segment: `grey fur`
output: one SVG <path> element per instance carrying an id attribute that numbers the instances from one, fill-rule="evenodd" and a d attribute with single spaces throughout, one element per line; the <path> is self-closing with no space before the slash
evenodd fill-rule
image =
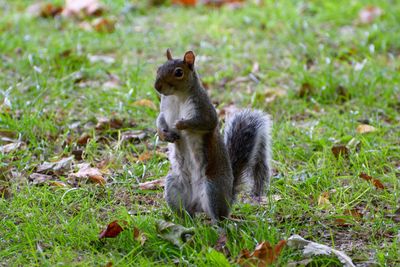
<path id="1" fill-rule="evenodd" d="M 166 178 L 165 197 L 168 204 L 171 208 L 179 213 L 186 212 L 193 216 L 196 212 L 206 212 L 214 222 L 229 216 L 230 208 L 238 187 L 246 173 L 251 173 L 254 177 L 254 196 L 261 196 L 264 185 L 269 179 L 271 171 L 270 164 L 270 131 L 271 123 L 269 117 L 260 111 L 245 110 L 230 118 L 226 126 L 225 143 L 219 131 L 217 113 L 200 82 L 194 66 L 194 53 L 190 51 L 185 54 L 184 60 L 170 59 L 158 69 L 155 84 L 155 88 L 161 95 L 160 113 L 157 122 L 158 133 L 162 135 L 164 141 L 169 142 L 169 159 L 171 163 L 171 169 Z M 183 76 L 176 77 L 177 68 L 182 69 Z M 186 54 L 190 57 L 186 61 Z"/>

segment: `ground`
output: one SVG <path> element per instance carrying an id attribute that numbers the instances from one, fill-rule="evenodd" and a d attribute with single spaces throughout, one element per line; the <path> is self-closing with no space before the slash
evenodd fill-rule
<path id="1" fill-rule="evenodd" d="M 343 251 L 357 264 L 365 263 L 387 266 L 399 266 L 400 176 L 400 1 L 258 1 L 249 1 L 237 10 L 227 6 L 220 8 L 200 7 L 154 6 L 144 1 L 103 1 L 107 9 L 102 16 L 115 25 L 115 29 L 93 30 L 90 25 L 95 18 L 47 17 L 36 16 L 26 10 L 32 1 L 0 1 L 0 249 L 0 266 L 103 266 L 111 262 L 114 266 L 137 265 L 221 266 L 234 265 L 242 249 L 253 250 L 258 243 L 265 241 L 275 244 L 295 234 Z M 247 107 L 261 109 L 271 114 L 274 122 L 273 136 L 274 174 L 268 195 L 259 206 L 241 199 L 233 208 L 233 219 L 223 222 L 220 229 L 211 225 L 205 216 L 180 219 L 169 210 L 162 196 L 162 189 L 144 191 L 137 184 L 165 177 L 169 166 L 165 153 L 165 144 L 157 140 L 155 127 L 159 98 L 153 87 L 157 67 L 164 62 L 166 48 L 170 48 L 176 58 L 190 49 L 195 51 L 198 72 L 221 116 L 233 109 Z M 193 240 L 180 249 L 157 235 L 156 225 L 159 218 L 196 229 Z M 124 232 L 115 238 L 99 240 L 99 233 L 113 220 L 125 221 L 140 230 L 148 239 L 143 244 Z M 299 250 L 285 247 L 275 263 L 281 266 L 304 259 Z M 98 172 L 87 181 L 77 174 L 81 163 L 88 163 Z M 72 156 L 66 166 L 39 171 L 44 162 L 55 162 Z M 331 258 L 316 258 L 313 266 L 336 266 L 340 262 Z M 227 238 L 225 253 L 214 248 L 222 228 Z M 381 13 L 363 23 L 360 11 L 375 12 L 378 7 Z M 36 179 L 33 173 L 48 174 L 51 178 Z M 62 5 L 63 1 L 53 1 L 53 5 Z"/>

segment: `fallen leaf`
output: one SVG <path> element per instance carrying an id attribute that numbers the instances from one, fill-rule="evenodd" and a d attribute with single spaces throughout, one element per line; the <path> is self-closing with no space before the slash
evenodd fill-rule
<path id="1" fill-rule="evenodd" d="M 121 84 L 121 80 L 120 79 L 117 75 L 108 73 L 108 76 L 109 80 L 102 84 L 104 88 L 112 89 L 119 88 Z"/>
<path id="2" fill-rule="evenodd" d="M 12 194 L 11 195 L 11 191 L 8 185 L 6 185 L 0 184 L 0 198 L 2 198 L 6 199 L 10 198 Z"/>
<path id="3" fill-rule="evenodd" d="M 45 162 L 37 167 L 36 170 L 37 172 L 42 173 L 52 174 L 59 175 L 63 174 L 69 170 L 71 169 L 72 164 L 74 157 L 75 156 L 70 156 L 72 157 L 63 158 L 58 161 L 54 162 Z"/>
<path id="4" fill-rule="evenodd" d="M 196 230 L 192 227 L 190 228 L 186 228 L 181 225 L 176 224 L 162 220 L 157 220 L 156 225 L 156 229 L 161 238 L 162 238 L 170 242 L 178 247 L 182 247 L 185 244 L 191 240 Z"/>
<path id="5" fill-rule="evenodd" d="M 147 134 L 147 133 L 141 130 L 130 130 L 132 131 L 127 131 L 122 133 L 121 136 L 123 141 L 131 142 L 135 142 L 140 141 L 146 138 Z"/>
<path id="6" fill-rule="evenodd" d="M 230 254 L 230 252 L 227 246 L 226 247 L 227 240 L 227 236 L 225 232 L 221 233 L 215 245 L 214 244 L 214 249 L 219 252 L 223 253 L 225 256 L 229 256 Z"/>
<path id="7" fill-rule="evenodd" d="M 382 10 L 378 7 L 374 6 L 367 6 L 360 10 L 359 15 L 359 20 L 361 24 L 368 24 L 372 23 L 372 22 L 383 14 Z"/>
<path id="8" fill-rule="evenodd" d="M 106 238 L 113 238 L 117 236 L 124 230 L 120 225 L 118 222 L 118 220 L 115 220 L 108 225 L 106 229 L 101 232 L 99 236 L 99 239 Z M 122 223 L 126 225 L 127 223 L 128 222 L 122 221 Z"/>
<path id="9" fill-rule="evenodd" d="M 355 267 L 350 257 L 349 257 L 344 253 L 322 244 L 316 243 L 305 239 L 298 235 L 293 235 L 287 240 L 287 245 L 292 248 L 303 249 L 303 255 L 307 257 L 322 255 L 333 255 L 337 257 L 342 264 L 346 267 Z"/>
<path id="10" fill-rule="evenodd" d="M 385 186 L 377 179 L 364 173 L 360 173 L 359 177 L 367 181 L 369 181 L 378 189 L 385 189 Z"/>
<path id="11" fill-rule="evenodd" d="M 50 181 L 49 184 L 50 186 L 59 187 L 67 187 L 67 185 L 65 183 L 56 181 Z"/>
<path id="12" fill-rule="evenodd" d="M 38 2 L 33 4 L 28 7 L 26 12 L 30 15 L 34 16 L 35 17 L 44 17 L 42 18 L 54 17 L 60 14 L 63 10 L 64 9 L 60 6 L 56 6 L 51 3 Z"/>
<path id="13" fill-rule="evenodd" d="M 137 227 L 134 227 L 133 232 L 134 239 L 137 241 L 143 246 L 147 239 L 147 238 L 144 234 L 144 233 L 140 231 Z"/>
<path id="14" fill-rule="evenodd" d="M 110 33 L 114 32 L 115 28 L 116 21 L 114 19 L 108 18 L 97 18 L 92 21 L 91 25 L 95 31 L 103 33 Z"/>
<path id="15" fill-rule="evenodd" d="M 4 153 L 5 154 L 10 153 L 19 149 L 24 149 L 25 147 L 25 143 L 17 141 L 16 141 L 13 143 L 8 144 L 1 146 L 0 147 L 0 153 Z"/>
<path id="16" fill-rule="evenodd" d="M 98 16 L 102 14 L 104 12 L 105 8 L 98 0 L 66 0 L 65 6 L 62 15 L 70 17 L 71 16 L 81 17 L 82 16 Z"/>
<path id="17" fill-rule="evenodd" d="M 230 105 L 225 106 L 220 109 L 218 113 L 219 117 L 223 118 L 227 118 L 226 119 L 230 116 L 235 114 L 237 112 L 241 110 L 237 107 L 237 106 L 233 104 L 228 104 Z"/>
<path id="18" fill-rule="evenodd" d="M 321 207 L 331 207 L 332 205 L 329 200 L 329 192 L 323 192 L 318 198 L 318 206 Z"/>
<path id="19" fill-rule="evenodd" d="M 357 220 L 363 217 L 363 214 L 361 213 L 356 209 L 348 209 L 344 211 L 344 214 L 352 217 L 355 219 L 357 219 Z"/>
<path id="20" fill-rule="evenodd" d="M 69 177 L 72 178 L 76 178 L 83 179 L 87 178 L 91 181 L 98 184 L 102 185 L 106 185 L 106 181 L 102 173 L 98 168 L 90 167 L 90 164 L 85 163 L 83 164 L 78 164 L 79 168 L 78 172 L 70 174 Z"/>
<path id="21" fill-rule="evenodd" d="M 114 129 L 118 129 L 122 128 L 123 124 L 123 122 L 121 119 L 117 118 L 110 118 L 100 117 L 102 118 L 98 118 L 98 122 L 95 128 L 97 129 L 95 130 L 101 130 Z"/>
<path id="22" fill-rule="evenodd" d="M 143 152 L 143 153 L 139 155 L 138 160 L 138 161 L 143 162 L 145 162 L 149 160 L 153 157 L 154 153 L 153 153 L 149 151 L 147 151 Z"/>
<path id="23" fill-rule="evenodd" d="M 91 137 L 92 139 L 92 136 L 90 134 L 86 133 L 82 133 L 82 135 L 78 138 L 76 142 L 77 142 L 78 145 L 86 145 L 88 142 Z"/>
<path id="24" fill-rule="evenodd" d="M 220 7 L 224 5 L 228 5 L 229 7 L 236 8 L 241 6 L 244 2 L 244 0 L 203 0 L 202 3 L 208 6 L 216 7 Z"/>
<path id="25" fill-rule="evenodd" d="M 286 240 L 280 240 L 277 245 L 273 246 L 267 241 L 260 243 L 251 254 L 248 250 L 243 250 L 239 256 L 238 263 L 242 266 L 252 266 L 254 265 L 259 267 L 263 267 L 268 266 L 272 264 L 277 260 L 279 256 L 281 251 L 286 244 Z"/>
<path id="26" fill-rule="evenodd" d="M 29 180 L 35 185 L 44 184 L 44 183 L 53 179 L 53 176 L 39 173 L 33 173 L 29 176 Z"/>
<path id="27" fill-rule="evenodd" d="M 370 125 L 364 124 L 360 124 L 362 125 L 358 125 L 356 131 L 358 132 L 356 133 L 362 134 L 366 133 L 375 132 L 376 130 L 376 128 Z"/>
<path id="28" fill-rule="evenodd" d="M 350 223 L 345 220 L 347 219 L 341 218 L 336 218 L 334 221 L 336 226 L 344 227 L 348 227 L 352 225 Z"/>
<path id="29" fill-rule="evenodd" d="M 333 146 L 331 150 L 332 150 L 332 152 L 336 158 L 343 157 L 345 157 L 349 155 L 349 150 L 346 145 L 341 144 L 337 144 Z"/>
<path id="30" fill-rule="evenodd" d="M 314 93 L 315 89 L 310 83 L 306 82 L 304 82 L 301 86 L 299 92 L 299 97 L 303 98 L 304 97 L 312 95 Z"/>
<path id="31" fill-rule="evenodd" d="M 197 4 L 197 0 L 172 0 L 172 4 L 178 4 L 186 6 L 195 6 Z"/>
<path id="32" fill-rule="evenodd" d="M 138 106 L 152 108 L 150 109 L 156 110 L 157 108 L 155 104 L 151 100 L 145 99 L 140 99 L 142 100 L 138 100 L 133 103 L 133 105 Z"/>
<path id="33" fill-rule="evenodd" d="M 163 178 L 159 179 L 145 182 L 143 183 L 139 183 L 139 188 L 142 190 L 156 190 L 164 187 L 165 183 L 165 179 Z"/>

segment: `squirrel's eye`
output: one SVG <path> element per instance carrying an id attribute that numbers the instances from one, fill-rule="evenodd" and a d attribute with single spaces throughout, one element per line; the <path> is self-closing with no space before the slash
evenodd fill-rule
<path id="1" fill-rule="evenodd" d="M 177 78 L 183 78 L 184 73 L 182 68 L 179 67 L 175 69 L 174 72 L 174 76 Z"/>

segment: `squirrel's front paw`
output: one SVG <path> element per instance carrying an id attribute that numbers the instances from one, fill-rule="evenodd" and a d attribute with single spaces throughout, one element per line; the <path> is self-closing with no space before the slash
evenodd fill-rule
<path id="1" fill-rule="evenodd" d="M 164 141 L 168 142 L 173 143 L 181 138 L 180 137 L 176 132 L 165 130 L 167 129 L 158 129 L 158 134 L 161 140 Z"/>
<path id="2" fill-rule="evenodd" d="M 181 119 L 182 120 L 177 120 L 175 123 L 175 128 L 179 130 L 183 130 L 187 128 L 187 126 L 185 122 L 185 120 Z"/>

